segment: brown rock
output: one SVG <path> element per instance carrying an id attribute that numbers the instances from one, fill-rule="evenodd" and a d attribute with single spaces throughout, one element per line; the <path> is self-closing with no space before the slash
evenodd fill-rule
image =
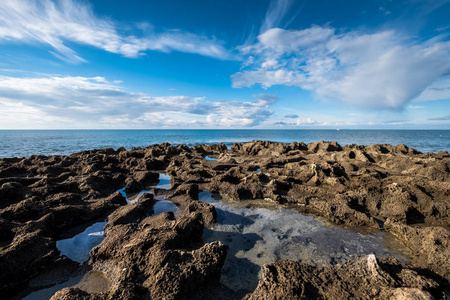
<path id="1" fill-rule="evenodd" d="M 235 144 L 229 151 L 224 144 L 189 147 L 181 145 L 175 147 L 169 144 L 153 145 L 145 148 L 89 150 L 67 156 L 38 156 L 0 159 L 0 248 L 1 274 L 8 270 L 0 283 L 2 295 L 13 296 L 31 277 L 54 263 L 58 258 L 54 246 L 54 237 L 63 231 L 92 221 L 118 209 L 110 218 L 105 246 L 94 251 L 91 266 L 111 277 L 111 288 L 102 294 L 85 293 L 73 288 L 59 294 L 63 296 L 94 299 L 126 299 L 151 297 L 211 297 L 211 287 L 219 291 L 216 278 L 208 288 L 203 276 L 207 273 L 214 277 L 223 255 L 220 246 L 203 247 L 201 240 L 204 225 L 211 226 L 216 219 L 214 207 L 196 201 L 199 188 L 219 193 L 235 201 L 266 198 L 275 201 L 301 204 L 304 209 L 323 216 L 334 223 L 351 225 L 377 227 L 384 224 L 386 229 L 400 237 L 412 250 L 415 265 L 448 279 L 449 239 L 447 228 L 450 223 L 450 159 L 448 152 L 422 154 L 404 145 L 341 146 L 335 142 L 297 143 L 286 144 L 267 141 L 254 141 L 244 144 Z M 386 279 L 388 284 L 368 278 L 369 272 L 342 268 L 363 278 L 375 286 L 374 290 L 352 288 L 360 279 L 352 281 L 334 269 L 307 269 L 328 285 L 330 290 L 310 278 L 300 282 L 295 288 L 313 296 L 320 292 L 323 298 L 332 298 L 333 293 L 345 298 L 352 293 L 362 293 L 361 298 L 372 296 L 380 298 L 398 297 L 425 298 L 431 295 L 438 298 L 437 289 L 430 289 L 418 271 L 392 263 L 379 263 L 381 277 Z M 139 191 L 156 181 L 158 172 L 164 170 L 171 175 L 173 191 L 157 191 L 172 196 L 172 200 L 184 211 L 176 221 L 173 213 L 164 213 L 156 217 L 146 217 L 151 211 L 152 200 L 145 199 L 134 205 L 118 208 L 127 203 L 117 190 L 126 186 L 128 192 Z M 163 277 L 162 286 L 168 285 L 169 279 L 176 283 L 167 294 L 152 283 L 161 279 L 156 274 Z M 32 248 L 34 242 L 37 250 L 28 259 L 24 254 Z M 204 155 L 214 155 L 219 161 L 205 161 Z M 169 260 L 173 256 L 174 261 L 164 269 L 163 259 Z M 175 271 L 177 264 L 183 266 L 178 275 Z M 289 282 L 283 282 L 289 291 Z M 269 293 L 262 297 L 271 298 Z"/>
<path id="2" fill-rule="evenodd" d="M 142 190 L 143 190 L 143 188 L 142 184 L 141 184 L 133 178 L 129 177 L 130 178 L 127 178 L 125 182 L 126 190 L 127 192 L 131 193 L 138 192 Z"/>
<path id="3" fill-rule="evenodd" d="M 398 237 L 411 249 L 414 254 L 414 259 L 415 263 L 424 268 L 429 268 L 438 274 L 450 281 L 450 231 L 442 227 L 427 227 L 423 228 L 419 227 L 415 228 L 389 220 L 385 223 L 385 229 L 394 234 Z"/>
<path id="4" fill-rule="evenodd" d="M 140 197 L 140 198 L 137 202 L 127 205 L 123 206 L 119 208 L 111 214 L 110 214 L 108 218 L 108 222 L 104 230 L 107 231 L 107 228 L 120 224 L 125 224 L 136 223 L 140 221 L 154 212 L 152 208 L 155 202 L 152 194 L 146 193 Z"/>
<path id="5" fill-rule="evenodd" d="M 439 285 L 436 281 L 427 278 L 408 268 L 404 268 L 394 259 L 386 259 L 379 262 L 374 255 L 353 258 L 346 263 L 328 267 L 318 267 L 307 265 L 292 261 L 278 261 L 263 267 L 261 279 L 256 290 L 245 299 L 390 299 L 394 296 L 401 297 L 412 296 L 421 299 L 444 299 L 444 293 L 437 291 Z"/>

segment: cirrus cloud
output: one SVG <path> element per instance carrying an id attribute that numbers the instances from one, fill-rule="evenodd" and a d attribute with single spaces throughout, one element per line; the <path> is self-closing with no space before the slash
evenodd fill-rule
<path id="1" fill-rule="evenodd" d="M 224 47 L 223 42 L 204 36 L 176 30 L 170 30 L 160 33 L 150 31 L 144 36 L 139 37 L 132 34 L 127 35 L 119 33 L 117 24 L 109 19 L 97 17 L 90 6 L 74 0 L 44 0 L 40 1 L 28 0 L 3 0 L 0 12 L 0 43 L 6 43 L 19 42 L 31 44 L 39 43 L 50 46 L 54 55 L 63 60 L 74 63 L 86 62 L 87 61 L 66 45 L 70 42 L 92 46 L 110 52 L 133 58 L 139 57 L 149 50 L 165 52 L 177 51 L 202 55 L 219 59 L 235 59 Z"/>

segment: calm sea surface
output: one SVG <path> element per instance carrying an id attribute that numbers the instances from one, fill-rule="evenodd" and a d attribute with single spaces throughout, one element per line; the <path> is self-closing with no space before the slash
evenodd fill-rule
<path id="1" fill-rule="evenodd" d="M 85 150 L 106 148 L 110 147 L 116 149 L 123 146 L 127 149 L 134 147 L 142 147 L 167 142 L 174 145 L 183 144 L 190 146 L 201 144 L 224 143 L 229 146 L 238 142 L 242 143 L 257 139 L 289 143 L 293 141 L 309 143 L 321 140 L 330 141 L 336 141 L 342 145 L 355 143 L 360 145 L 381 144 L 396 144 L 403 143 L 422 152 L 437 152 L 441 150 L 450 151 L 450 130 L 304 130 L 0 130 L 0 157 L 27 157 L 34 154 L 45 155 L 61 154 L 65 155 Z"/>

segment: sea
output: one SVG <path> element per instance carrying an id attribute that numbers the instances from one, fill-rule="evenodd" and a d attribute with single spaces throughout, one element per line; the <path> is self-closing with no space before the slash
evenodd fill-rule
<path id="1" fill-rule="evenodd" d="M 225 143 L 229 148 L 235 143 L 243 143 L 255 140 L 267 140 L 277 142 L 290 143 L 294 141 L 308 143 L 322 140 L 327 141 L 337 141 L 340 145 L 353 144 L 363 145 L 380 144 L 389 144 L 396 145 L 403 143 L 424 153 L 429 152 L 450 151 L 450 130 L 316 130 L 261 130 L 166 130 L 159 130 L 0 130 L 0 158 L 9 157 L 28 157 L 32 155 L 66 155 L 86 150 L 108 148 L 115 148 L 124 147 L 129 150 L 133 147 L 144 147 L 154 144 L 158 144 L 167 142 L 173 145 L 184 144 L 190 146 L 202 144 L 212 144 Z"/>

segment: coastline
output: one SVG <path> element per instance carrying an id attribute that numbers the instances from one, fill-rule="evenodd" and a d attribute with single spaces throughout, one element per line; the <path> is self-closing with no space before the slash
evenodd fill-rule
<path id="1" fill-rule="evenodd" d="M 69 258 L 59 256 L 55 239 L 65 231 L 103 217 L 108 217 L 103 243 L 92 250 L 90 258 L 83 266 L 101 274 L 110 281 L 101 295 L 89 289 L 67 288 L 60 291 L 51 299 L 77 299 L 90 296 L 99 298 L 157 297 L 203 298 L 217 293 L 219 298 L 284 298 L 317 295 L 335 295 L 343 298 L 357 294 L 362 298 L 404 296 L 431 296 L 444 300 L 450 277 L 450 205 L 448 192 L 450 188 L 450 156 L 447 151 L 423 154 L 403 144 L 398 145 L 342 146 L 335 142 L 291 143 L 287 144 L 264 141 L 255 141 L 243 144 L 234 144 L 230 149 L 224 144 L 199 145 L 193 146 L 163 144 L 128 150 L 124 148 L 83 151 L 66 156 L 58 155 L 0 159 L 0 193 L 2 204 L 0 212 L 1 245 L 0 258 L 2 295 L 16 296 L 33 281 L 43 285 L 43 273 L 60 268 L 67 278 L 80 270 Z M 277 261 L 263 267 L 262 276 L 255 291 L 232 291 L 220 284 L 220 274 L 228 249 L 220 242 L 202 243 L 202 230 L 213 226 L 217 219 L 217 213 L 212 205 L 198 201 L 199 191 L 210 191 L 235 201 L 258 199 L 301 207 L 309 210 L 335 224 L 370 228 L 396 235 L 412 253 L 412 265 L 406 265 L 393 258 L 357 257 L 343 264 L 321 267 L 302 264 L 294 261 Z M 155 189 L 142 200 L 129 204 L 117 190 L 125 187 L 128 192 L 138 192 L 158 181 L 157 176 L 161 171 L 171 175 L 171 190 Z M 179 216 L 166 212 L 154 217 L 148 216 L 158 195 L 164 195 L 182 210 Z M 206 160 L 206 155 L 217 160 Z"/>
<path id="2" fill-rule="evenodd" d="M 320 140 L 337 141 L 340 145 L 353 144 L 363 145 L 382 144 L 397 145 L 403 143 L 424 153 L 429 152 L 450 151 L 450 130 L 356 130 L 342 129 L 338 131 L 329 129 L 263 130 L 233 130 L 229 129 L 213 130 L 170 130 L 163 129 L 159 130 L 4 130 L 0 130 L 0 138 L 3 142 L 0 148 L 0 157 L 28 157 L 32 155 L 69 155 L 76 152 L 98 149 L 111 148 L 117 149 L 123 147 L 129 150 L 135 147 L 145 147 L 149 145 L 158 144 L 167 142 L 175 146 L 181 144 L 192 147 L 204 144 L 217 144 L 224 143 L 229 147 L 236 143 L 245 143 L 255 140 L 269 140 L 275 142 L 290 143 L 294 141 L 301 141 L 308 143 Z"/>

